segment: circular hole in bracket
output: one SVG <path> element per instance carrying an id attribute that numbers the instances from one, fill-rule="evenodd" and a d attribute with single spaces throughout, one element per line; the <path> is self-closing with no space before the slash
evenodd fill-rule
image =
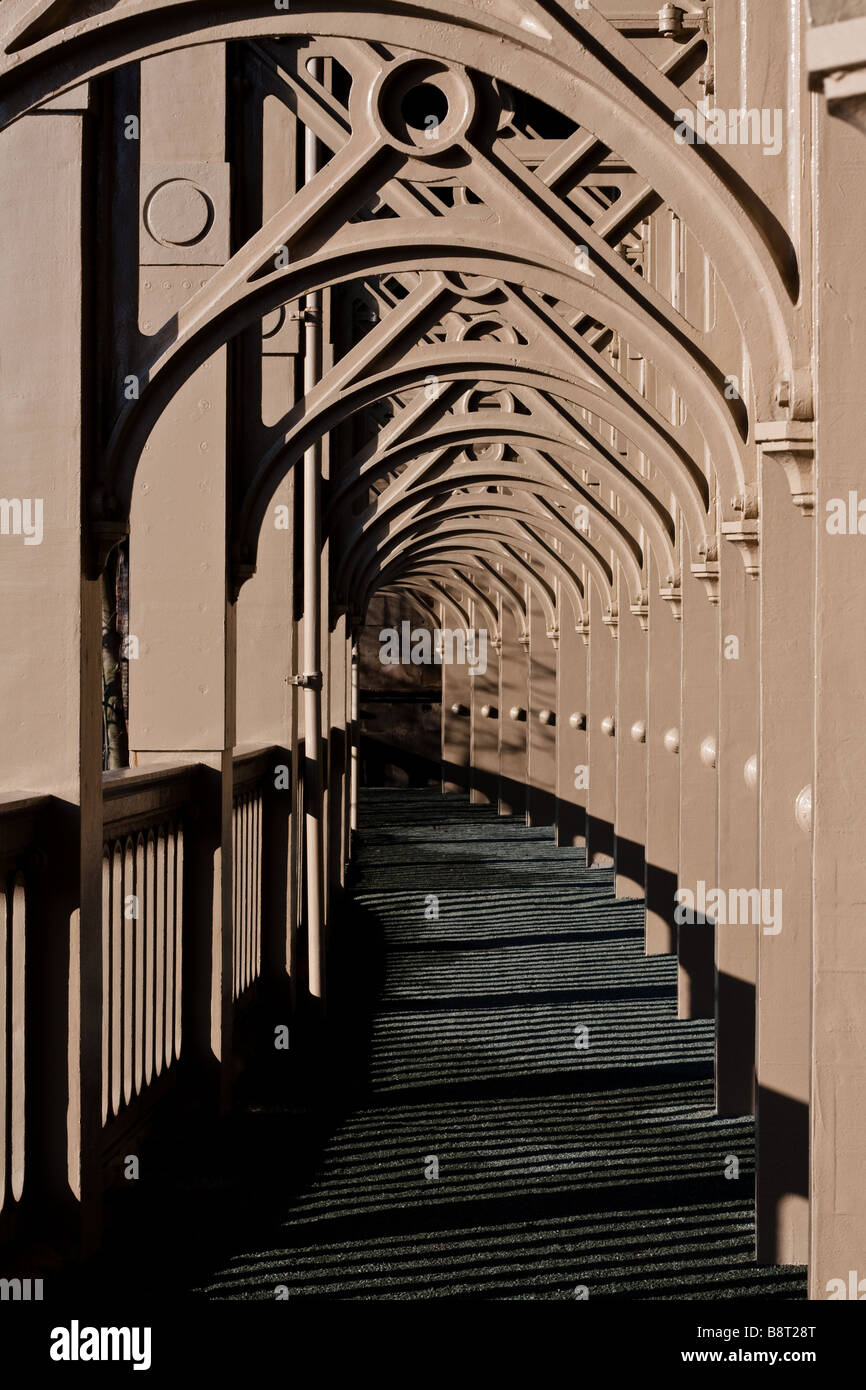
<path id="1" fill-rule="evenodd" d="M 437 128 L 445 121 L 449 109 L 447 97 L 439 87 L 430 82 L 422 82 L 406 91 L 401 103 L 401 114 L 409 130 L 425 133 Z"/>
<path id="2" fill-rule="evenodd" d="M 432 161 L 441 167 L 439 158 L 460 141 L 471 123 L 475 107 L 474 88 L 465 73 L 438 61 L 411 56 L 394 62 L 381 73 L 370 94 L 370 108 L 381 133 L 394 148 L 420 161 Z"/>

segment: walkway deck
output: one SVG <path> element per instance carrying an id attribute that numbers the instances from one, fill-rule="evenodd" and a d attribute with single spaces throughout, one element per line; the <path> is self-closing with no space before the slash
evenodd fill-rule
<path id="1" fill-rule="evenodd" d="M 256 1237 L 197 1281 L 196 1292 L 210 1298 L 274 1298 L 279 1285 L 292 1297 L 563 1299 L 583 1288 L 594 1298 L 805 1297 L 805 1270 L 757 1268 L 752 1264 L 753 1125 L 750 1119 L 718 1120 L 712 1114 L 713 1024 L 677 1021 L 675 959 L 643 956 L 643 904 L 614 900 L 611 871 L 586 869 L 582 851 L 556 849 L 551 832 L 501 820 L 488 808 L 470 808 L 466 799 L 419 791 L 373 791 L 364 793 L 350 932 L 382 935 L 385 967 L 367 1038 L 345 1063 L 350 1076 L 340 1112 L 324 1125 L 315 1167 L 293 1172 L 284 1148 L 286 1182 L 269 1230 L 259 1211 Z M 272 1113 L 257 1120 L 260 1128 L 283 1123 Z M 739 1179 L 726 1178 L 733 1157 L 739 1162 Z"/>

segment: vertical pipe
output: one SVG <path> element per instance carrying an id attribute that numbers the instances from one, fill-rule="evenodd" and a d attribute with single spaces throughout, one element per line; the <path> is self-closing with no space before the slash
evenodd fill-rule
<path id="1" fill-rule="evenodd" d="M 357 830 L 358 818 L 359 752 L 359 649 L 356 641 L 352 649 L 351 676 L 351 729 L 350 800 L 351 810 L 350 827 L 352 831 Z"/>
<path id="2" fill-rule="evenodd" d="M 303 503 L 304 537 L 303 572 L 304 594 L 303 675 L 305 729 L 305 828 L 307 863 L 307 898 L 309 985 L 310 994 L 324 1002 L 325 988 L 323 889 L 323 808 L 320 645 L 321 637 L 321 447 L 317 441 L 305 451 L 303 465 L 304 490 Z M 316 385 L 321 349 L 322 296 L 319 290 L 306 296 L 304 320 L 304 358 L 303 381 L 305 398 Z M 308 184 L 318 171 L 318 147 L 314 131 L 304 127 L 304 181 Z M 322 62 L 316 59 L 312 66 L 313 81 L 322 81 Z"/>

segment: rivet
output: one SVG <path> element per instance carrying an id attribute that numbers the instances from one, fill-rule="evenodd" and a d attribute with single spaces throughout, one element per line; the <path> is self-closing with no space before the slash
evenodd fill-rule
<path id="1" fill-rule="evenodd" d="M 703 764 L 710 768 L 715 768 L 717 764 L 717 746 L 716 739 L 712 736 L 705 737 L 700 746 L 700 757 Z"/>

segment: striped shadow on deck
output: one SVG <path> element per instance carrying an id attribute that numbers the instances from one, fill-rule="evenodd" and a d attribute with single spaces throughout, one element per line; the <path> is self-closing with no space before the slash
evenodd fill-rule
<path id="1" fill-rule="evenodd" d="M 285 1196 L 284 1209 L 266 1237 L 203 1277 L 195 1292 L 209 1298 L 273 1299 L 278 1285 L 293 1297 L 565 1299 L 577 1296 L 682 1299 L 758 1297 L 804 1299 L 805 1270 L 757 1267 L 753 1262 L 753 1120 L 715 1118 L 713 1112 L 713 1024 L 676 1020 L 676 959 L 643 955 L 643 904 L 614 900 L 611 870 L 586 868 L 583 851 L 556 849 L 551 831 L 499 819 L 493 810 L 427 791 L 369 790 L 362 797 L 349 932 L 376 924 L 384 945 L 383 983 L 373 1011 L 365 1078 L 322 1146 L 315 1172 Z"/>

